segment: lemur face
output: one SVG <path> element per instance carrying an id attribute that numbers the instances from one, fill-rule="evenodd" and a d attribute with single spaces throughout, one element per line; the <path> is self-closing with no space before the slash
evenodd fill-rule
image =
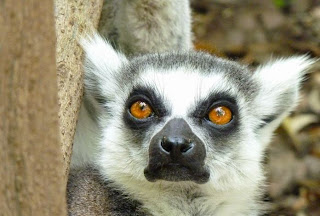
<path id="1" fill-rule="evenodd" d="M 251 142 L 255 127 L 259 122 L 252 117 L 251 104 L 257 90 L 257 84 L 250 79 L 250 73 L 245 67 L 200 53 L 154 55 L 134 59 L 123 68 L 121 74 L 131 78 L 127 80 L 125 103 L 121 104 L 123 114 L 119 116 L 118 122 L 122 122 L 122 127 L 126 129 L 126 136 L 142 155 L 138 156 L 144 161 L 144 177 L 150 181 L 164 180 L 171 181 L 193 181 L 197 183 L 206 183 L 210 177 L 215 175 L 215 163 L 222 163 L 239 158 L 246 158 L 241 153 L 241 148 L 248 145 L 247 143 Z M 241 130 L 241 128 L 252 128 L 252 130 Z"/>
<path id="2" fill-rule="evenodd" d="M 152 183 L 163 182 L 178 182 L 202 184 L 211 183 L 220 189 L 247 182 L 245 180 L 261 172 L 260 165 L 264 150 L 274 130 L 297 102 L 297 94 L 302 73 L 312 62 L 303 56 L 278 61 L 260 68 L 254 73 L 239 64 L 198 52 L 157 54 L 142 56 L 128 60 L 120 54 L 115 52 L 110 45 L 97 36 L 93 38 L 83 43 L 87 55 L 86 72 L 86 94 L 92 96 L 93 107 L 99 116 L 98 120 L 103 131 L 103 136 L 100 143 L 99 165 L 105 174 L 114 181 L 133 180 Z"/>

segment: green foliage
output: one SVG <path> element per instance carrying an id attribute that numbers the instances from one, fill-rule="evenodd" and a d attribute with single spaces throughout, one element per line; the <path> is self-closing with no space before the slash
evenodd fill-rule
<path id="1" fill-rule="evenodd" d="M 272 0 L 273 2 L 276 6 L 278 8 L 282 9 L 290 6 L 290 5 L 293 0 Z"/>

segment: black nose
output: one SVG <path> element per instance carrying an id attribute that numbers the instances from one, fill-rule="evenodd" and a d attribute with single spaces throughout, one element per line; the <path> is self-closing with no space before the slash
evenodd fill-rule
<path id="1" fill-rule="evenodd" d="M 209 173 L 205 166 L 206 151 L 203 143 L 196 134 L 194 134 L 187 122 L 182 119 L 172 119 L 164 126 L 162 130 L 155 135 L 152 139 L 149 148 L 149 161 L 148 165 L 144 171 L 145 177 L 150 181 L 155 181 L 160 179 L 170 181 L 194 181 L 198 183 L 203 183 L 209 180 Z"/>
<path id="2" fill-rule="evenodd" d="M 171 155 L 171 157 L 172 157 L 176 158 L 181 156 L 182 155 L 186 155 L 187 153 L 191 153 L 194 148 L 194 144 L 191 139 L 187 139 L 182 137 L 174 137 L 170 136 L 168 137 L 164 136 L 162 139 L 160 144 L 163 151 L 164 151 Z"/>

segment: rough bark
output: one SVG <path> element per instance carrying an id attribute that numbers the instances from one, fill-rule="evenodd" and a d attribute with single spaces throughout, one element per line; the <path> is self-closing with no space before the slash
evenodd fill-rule
<path id="1" fill-rule="evenodd" d="M 53 0 L 44 0 L 40 2 L 35 0 L 22 1 L 2 0 L 0 4 L 0 96 L 0 156 L 1 160 L 0 171 L 0 215 L 8 216 L 23 215 L 66 215 L 65 190 L 62 155 L 59 143 L 57 83 L 55 51 L 54 6 Z"/>
<path id="2" fill-rule="evenodd" d="M 83 82 L 82 59 L 83 53 L 78 44 L 80 37 L 85 35 L 97 27 L 100 16 L 102 5 L 102 0 L 82 0 L 74 1 L 56 0 L 55 3 L 56 28 L 57 40 L 57 61 L 59 100 L 59 116 L 61 143 L 65 167 L 65 178 L 67 178 L 70 159 L 77 118 L 83 91 Z"/>

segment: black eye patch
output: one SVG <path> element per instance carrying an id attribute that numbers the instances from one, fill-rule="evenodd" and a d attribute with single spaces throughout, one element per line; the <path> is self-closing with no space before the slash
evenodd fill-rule
<path id="1" fill-rule="evenodd" d="M 214 93 L 210 95 L 205 99 L 200 101 L 192 113 L 191 116 L 199 126 L 204 127 L 212 137 L 219 137 L 231 134 L 238 129 L 239 123 L 239 109 L 235 98 L 226 93 Z M 208 114 L 214 107 L 224 106 L 230 109 L 232 113 L 232 117 L 231 121 L 226 124 L 222 125 L 218 125 L 211 122 L 208 117 Z"/>
<path id="2" fill-rule="evenodd" d="M 149 87 L 142 87 L 138 86 L 134 88 L 133 89 L 126 102 L 123 118 L 125 122 L 128 127 L 135 130 L 146 129 L 151 126 L 151 125 L 160 121 L 164 116 L 168 115 L 168 111 L 165 108 L 162 98 L 158 96 L 153 88 Z M 132 116 L 130 112 L 130 106 L 137 101 L 143 101 L 147 103 L 152 108 L 153 112 L 153 113 L 150 117 L 142 119 L 138 119 Z"/>

